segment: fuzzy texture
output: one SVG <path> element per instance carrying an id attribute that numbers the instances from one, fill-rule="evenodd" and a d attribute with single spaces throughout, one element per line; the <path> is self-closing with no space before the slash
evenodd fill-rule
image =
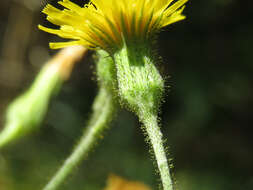
<path id="1" fill-rule="evenodd" d="M 56 25 L 61 27 L 58 29 L 52 29 L 39 25 L 39 28 L 49 33 L 55 34 L 63 38 L 72 39 L 75 41 L 52 43 L 50 43 L 50 47 L 54 49 L 61 48 L 72 45 L 82 45 L 91 49 L 96 48 L 100 48 L 111 52 L 122 47 L 124 41 L 145 41 L 151 38 L 162 28 L 168 25 L 184 19 L 185 17 L 182 13 L 185 3 L 189 0 L 179 0 L 174 3 L 174 0 L 96 0 L 92 0 L 82 8 L 69 0 L 63 0 L 58 2 L 61 5 L 66 8 L 64 10 L 60 10 L 49 4 L 41 11 L 47 15 L 47 20 Z"/>
<path id="2" fill-rule="evenodd" d="M 114 55 L 114 59 L 117 70 L 117 74 L 119 95 L 122 104 L 124 105 L 139 116 L 142 111 L 143 107 L 143 103 L 147 112 L 151 112 L 157 114 L 160 106 L 164 90 L 164 82 L 159 72 L 155 66 L 153 57 L 152 52 L 148 46 L 136 45 L 138 44 L 134 44 L 127 46 L 125 45 L 121 50 L 117 51 Z"/>
<path id="3" fill-rule="evenodd" d="M 88 154 L 101 138 L 104 132 L 107 128 L 113 118 L 115 113 L 117 109 L 116 103 L 114 99 L 114 95 L 112 89 L 113 84 L 114 86 L 114 73 L 112 65 L 112 60 L 105 51 L 98 52 L 97 69 L 97 73 L 99 80 L 99 90 L 97 95 L 92 106 L 92 112 L 91 117 L 87 125 L 87 127 L 78 143 L 75 147 L 71 155 L 69 156 L 61 167 L 56 173 L 46 186 L 45 186 L 43 190 L 54 190 L 59 189 L 60 186 L 81 162 L 83 159 L 87 158 Z"/>
<path id="4" fill-rule="evenodd" d="M 165 149 L 163 143 L 162 133 L 161 133 L 158 122 L 158 114 L 160 103 L 161 105 L 164 89 L 164 82 L 161 76 L 156 68 L 154 64 L 155 62 L 152 55 L 152 51 L 146 46 L 139 45 L 135 45 L 125 46 L 114 54 L 114 59 L 117 70 L 118 86 L 119 92 L 119 96 L 123 104 L 137 115 L 140 121 L 144 124 L 143 128 L 145 133 L 154 153 L 164 190 L 173 190 L 173 184 L 171 176 Z"/>

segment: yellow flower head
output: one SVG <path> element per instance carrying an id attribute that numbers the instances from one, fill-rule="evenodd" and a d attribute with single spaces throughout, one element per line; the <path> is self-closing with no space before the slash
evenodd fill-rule
<path id="1" fill-rule="evenodd" d="M 47 20 L 61 27 L 58 29 L 51 29 L 39 25 L 40 29 L 50 33 L 55 34 L 63 38 L 73 39 L 73 41 L 66 42 L 50 43 L 50 47 L 54 49 L 61 48 L 72 45 L 82 45 L 89 48 L 101 48 L 109 51 L 121 47 L 124 41 L 143 41 L 148 40 L 158 32 L 161 28 L 185 18 L 182 14 L 184 8 L 184 4 L 189 0 L 179 0 L 175 2 L 172 0 L 92 0 L 82 8 L 69 0 L 63 0 L 58 2 L 61 5 L 66 8 L 64 10 L 60 10 L 49 4 L 46 6 L 42 12 L 48 15 Z"/>

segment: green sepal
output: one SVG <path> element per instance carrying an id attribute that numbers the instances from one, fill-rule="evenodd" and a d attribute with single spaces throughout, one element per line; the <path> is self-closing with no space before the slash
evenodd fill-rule
<path id="1" fill-rule="evenodd" d="M 142 112 L 142 109 L 147 109 L 153 113 L 157 113 L 162 100 L 164 88 L 164 82 L 155 65 L 154 62 L 151 50 L 144 45 L 136 46 L 130 44 L 126 45 L 120 50 L 114 54 L 114 59 L 117 70 L 117 75 L 119 95 L 122 103 L 132 111 L 139 115 L 139 112 Z"/>

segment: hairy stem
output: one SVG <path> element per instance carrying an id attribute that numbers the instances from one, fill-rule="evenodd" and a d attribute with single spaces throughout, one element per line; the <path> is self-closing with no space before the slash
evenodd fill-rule
<path id="1" fill-rule="evenodd" d="M 166 153 L 164 148 L 162 136 L 163 136 L 160 130 L 157 119 L 158 119 L 156 115 L 145 111 L 146 110 L 145 108 L 141 114 L 140 112 L 140 118 L 143 123 L 153 150 L 156 158 L 157 164 L 161 178 L 164 190 L 173 190 L 173 184 L 168 163 L 166 156 Z"/>
<path id="2" fill-rule="evenodd" d="M 158 115 L 159 107 L 161 103 L 164 89 L 164 83 L 162 78 L 155 66 L 155 61 L 151 51 L 148 46 L 138 46 L 130 44 L 129 46 L 125 46 L 120 50 L 114 54 L 114 59 L 117 70 L 117 74 L 119 91 L 119 96 L 124 105 L 138 116 L 140 121 L 144 124 L 144 128 L 147 134 L 153 149 L 156 159 L 164 190 L 171 190 L 173 189 L 171 177 L 169 168 L 166 156 L 162 138 L 162 134 L 159 128 L 157 120 Z"/>
<path id="3" fill-rule="evenodd" d="M 64 163 L 62 167 L 58 171 L 48 184 L 47 184 L 43 190 L 56 190 L 64 181 L 73 170 L 82 160 L 86 158 L 89 152 L 97 142 L 102 132 L 106 129 L 108 122 L 110 122 L 112 118 L 113 114 L 115 110 L 114 101 L 111 93 L 107 88 L 101 87 L 93 105 L 93 112 L 90 120 L 88 124 L 88 127 L 81 138 L 80 142 L 79 142 L 70 156 Z"/>

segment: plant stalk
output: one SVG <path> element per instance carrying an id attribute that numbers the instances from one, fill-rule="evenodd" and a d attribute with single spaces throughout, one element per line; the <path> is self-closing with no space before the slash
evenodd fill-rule
<path id="1" fill-rule="evenodd" d="M 141 116 L 141 121 L 143 122 L 145 131 L 146 131 L 148 138 L 152 146 L 153 152 L 154 152 L 157 163 L 157 164 L 161 178 L 162 183 L 163 187 L 164 190 L 173 190 L 173 182 L 171 176 L 167 158 L 163 143 L 163 139 L 162 138 L 163 136 L 160 130 L 160 128 L 158 124 L 158 120 L 157 116 L 151 113 L 143 112 L 143 116 Z"/>
<path id="2" fill-rule="evenodd" d="M 148 137 L 154 153 L 156 159 L 164 190 L 171 190 L 173 189 L 171 176 L 166 156 L 162 138 L 162 134 L 159 127 L 158 122 L 158 115 L 160 104 L 161 104 L 164 90 L 164 82 L 159 72 L 155 66 L 155 60 L 151 50 L 150 51 L 149 46 L 144 44 L 140 46 L 133 44 L 126 44 L 123 48 L 114 54 L 114 59 L 117 70 L 118 85 L 119 91 L 119 96 L 121 99 L 122 104 L 126 106 L 129 110 L 133 112 L 138 116 L 140 121 L 144 124 L 144 129 Z"/>
<path id="3" fill-rule="evenodd" d="M 69 176 L 73 169 L 79 165 L 82 160 L 86 158 L 89 152 L 94 146 L 97 142 L 100 137 L 101 133 L 107 128 L 107 125 L 111 120 L 115 110 L 114 101 L 111 93 L 107 88 L 101 87 L 93 105 L 93 112 L 90 120 L 88 124 L 88 127 L 81 138 L 80 142 L 77 144 L 69 158 L 65 161 L 63 165 L 58 171 L 48 184 L 47 184 L 43 190 L 56 190 L 65 180 Z"/>

